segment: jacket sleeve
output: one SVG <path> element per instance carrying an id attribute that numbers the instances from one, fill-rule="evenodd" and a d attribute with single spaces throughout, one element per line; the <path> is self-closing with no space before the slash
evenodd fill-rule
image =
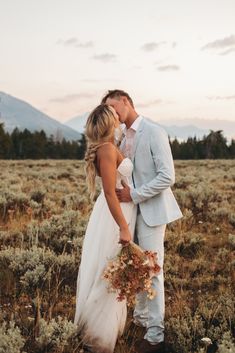
<path id="1" fill-rule="evenodd" d="M 153 125 L 151 128 L 150 145 L 152 156 L 153 161 L 156 172 L 156 177 L 147 183 L 137 188 L 134 188 L 130 190 L 132 200 L 136 204 L 143 202 L 151 198 L 160 193 L 174 184 L 175 180 L 175 176 L 174 165 L 170 146 L 167 134 L 162 128 Z"/>

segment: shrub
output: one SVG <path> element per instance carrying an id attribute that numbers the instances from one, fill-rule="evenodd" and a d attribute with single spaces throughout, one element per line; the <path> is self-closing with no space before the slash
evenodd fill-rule
<path id="1" fill-rule="evenodd" d="M 12 321 L 8 322 L 10 323 L 4 322 L 0 323 L 0 353 L 22 353 L 22 349 L 24 345 L 25 341 L 25 340 L 22 336 L 19 328 L 14 325 L 16 324 Z"/>
<path id="2" fill-rule="evenodd" d="M 204 245 L 205 245 L 205 237 L 200 234 L 189 233 L 186 238 L 185 236 L 180 239 L 177 245 L 177 252 L 178 252 L 180 256 L 191 258 L 193 258 L 197 256 L 198 252 L 202 250 Z"/>
<path id="3" fill-rule="evenodd" d="M 26 194 L 25 194 L 21 192 L 15 193 L 11 191 L 7 190 L 1 190 L 0 201 L 0 217 L 5 221 L 8 217 L 9 210 L 10 211 L 24 212 L 26 211 L 28 206 L 29 206 L 29 200 Z"/>
<path id="4" fill-rule="evenodd" d="M 231 333 L 229 332 L 225 332 L 223 336 L 222 341 L 219 345 L 218 353 L 234 353 L 235 351 L 235 345 L 233 339 L 232 341 Z"/>
<path id="5" fill-rule="evenodd" d="M 50 349 L 58 349 L 60 353 L 64 352 L 65 347 L 72 343 L 71 340 L 77 333 L 77 326 L 72 323 L 65 318 L 61 318 L 60 315 L 57 319 L 53 319 L 49 322 L 46 322 L 43 318 L 39 322 L 39 335 L 37 339 L 36 337 L 36 341 L 39 347 L 44 351 Z"/>
<path id="6" fill-rule="evenodd" d="M 80 213 L 75 211 L 70 210 L 58 215 L 54 215 L 49 219 L 42 221 L 44 222 L 39 223 L 34 220 L 29 223 L 25 232 L 25 236 L 28 240 L 30 245 L 36 245 L 45 246 L 51 249 L 57 253 L 60 253 L 64 251 L 71 252 L 71 247 L 74 241 L 78 238 L 82 237 L 85 232 L 86 223 L 82 218 Z"/>

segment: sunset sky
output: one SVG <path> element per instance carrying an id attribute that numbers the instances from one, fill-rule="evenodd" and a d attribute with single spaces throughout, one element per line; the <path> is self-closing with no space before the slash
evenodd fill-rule
<path id="1" fill-rule="evenodd" d="M 129 92 L 135 103 L 137 111 L 156 120 L 201 118 L 235 120 L 235 0 L 121 0 L 4 0 L 0 0 L 0 90 L 22 99 L 54 118 L 62 122 L 90 110 L 98 104 L 103 94 L 109 89 L 120 88 Z"/>

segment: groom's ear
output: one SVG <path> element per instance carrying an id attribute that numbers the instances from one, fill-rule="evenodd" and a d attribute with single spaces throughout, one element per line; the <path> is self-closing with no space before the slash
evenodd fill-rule
<path id="1" fill-rule="evenodd" d="M 130 102 L 127 97 L 123 96 L 122 95 L 122 99 L 124 104 L 125 105 L 130 108 L 131 106 Z"/>
<path id="2" fill-rule="evenodd" d="M 127 97 L 123 96 L 121 97 L 125 105 L 129 102 L 128 101 Z"/>

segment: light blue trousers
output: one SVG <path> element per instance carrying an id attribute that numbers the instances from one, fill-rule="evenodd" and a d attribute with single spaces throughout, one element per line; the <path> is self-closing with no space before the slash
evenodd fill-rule
<path id="1" fill-rule="evenodd" d="M 142 249 L 157 252 L 158 264 L 160 265 L 161 269 L 160 273 L 153 278 L 153 287 L 157 293 L 154 299 L 150 300 L 145 292 L 139 293 L 137 296 L 137 303 L 134 312 L 134 321 L 146 327 L 147 331 L 144 337 L 146 339 L 151 343 L 156 343 L 164 341 L 164 323 L 165 307 L 164 284 L 163 266 L 164 258 L 164 238 L 166 225 L 162 225 L 153 227 L 149 227 L 144 221 L 142 215 L 138 212 L 137 216 L 135 234 L 135 238 L 134 240 Z"/>

